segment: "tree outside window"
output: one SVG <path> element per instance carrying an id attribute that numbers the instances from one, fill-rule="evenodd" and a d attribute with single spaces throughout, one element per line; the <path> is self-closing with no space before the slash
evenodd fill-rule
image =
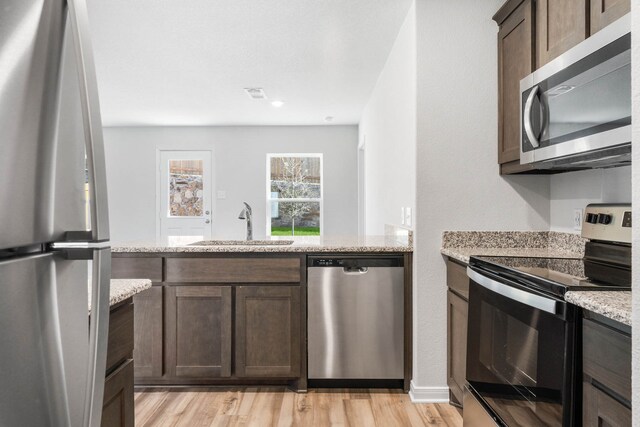
<path id="1" fill-rule="evenodd" d="M 319 236 L 321 232 L 322 188 L 322 154 L 268 154 L 268 176 L 267 199 L 268 206 L 267 231 L 270 236 Z"/>

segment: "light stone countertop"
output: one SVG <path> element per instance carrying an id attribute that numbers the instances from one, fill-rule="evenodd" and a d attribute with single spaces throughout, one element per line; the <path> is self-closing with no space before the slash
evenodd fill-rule
<path id="1" fill-rule="evenodd" d="M 573 304 L 588 310 L 602 315 L 631 327 L 632 299 L 632 291 L 570 291 L 565 294 L 565 300 Z"/>
<path id="2" fill-rule="evenodd" d="M 575 234 L 544 231 L 445 231 L 443 235 L 441 254 L 447 256 L 468 264 L 471 255 L 484 256 L 542 257 L 567 258 L 582 258 L 584 254 L 584 245 L 586 240 Z"/>
<path id="3" fill-rule="evenodd" d="M 145 279 L 112 279 L 110 282 L 110 306 L 117 304 L 147 289 L 151 288 L 152 285 L 151 280 Z M 91 288 L 89 288 L 89 298 L 88 305 L 89 313 L 91 310 Z"/>
<path id="4" fill-rule="evenodd" d="M 542 248 L 442 248 L 440 252 L 444 255 L 465 263 L 469 262 L 470 256 L 495 256 L 518 257 L 535 257 L 544 258 L 548 257 L 557 258 L 582 258 L 582 254 L 580 253 L 554 249 Z"/>
<path id="5" fill-rule="evenodd" d="M 341 236 L 302 238 L 296 237 L 294 243 L 287 245 L 240 245 L 236 244 L 196 246 L 190 244 L 202 239 L 191 237 L 171 238 L 152 241 L 113 243 L 112 248 L 112 253 L 230 253 L 253 252 L 290 253 L 326 253 L 330 252 L 341 253 L 396 253 L 413 252 L 412 240 L 406 237 L 380 236 Z M 286 238 L 281 239 L 273 238 L 273 240 L 286 240 Z"/>

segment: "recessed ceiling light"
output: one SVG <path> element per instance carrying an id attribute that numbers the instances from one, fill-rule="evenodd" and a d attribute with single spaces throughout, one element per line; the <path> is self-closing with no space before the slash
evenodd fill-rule
<path id="1" fill-rule="evenodd" d="M 280 100 L 275 100 L 271 102 L 271 105 L 278 108 L 283 106 L 284 104 L 284 102 Z"/>
<path id="2" fill-rule="evenodd" d="M 326 116 L 324 119 L 325 122 L 332 122 L 334 118 L 333 116 Z"/>

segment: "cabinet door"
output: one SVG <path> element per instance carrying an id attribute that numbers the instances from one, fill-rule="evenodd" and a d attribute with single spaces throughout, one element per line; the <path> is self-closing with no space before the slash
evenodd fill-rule
<path id="1" fill-rule="evenodd" d="M 531 0 L 526 0 L 503 22 L 498 33 L 499 115 L 499 139 L 498 160 L 500 164 L 519 160 L 520 154 L 520 80 L 534 71 L 533 5 Z"/>
<path id="2" fill-rule="evenodd" d="M 592 35 L 621 17 L 630 12 L 631 4 L 631 0 L 591 0 L 590 21 L 590 34 Z"/>
<path id="3" fill-rule="evenodd" d="M 170 377 L 199 378 L 208 378 L 229 377 L 231 373 L 231 303 L 231 287 L 225 286 L 167 286 L 165 290 L 166 328 L 166 374 Z"/>
<path id="4" fill-rule="evenodd" d="M 135 361 L 135 365 L 134 369 L 136 378 L 162 377 L 163 373 L 163 286 L 155 286 L 138 294 L 133 298 L 134 304 L 134 345 L 133 356 Z"/>
<path id="5" fill-rule="evenodd" d="M 460 405 L 463 401 L 463 395 L 466 373 L 467 322 L 468 314 L 468 302 L 463 299 L 453 292 L 448 291 L 447 296 L 448 303 L 447 307 L 448 323 L 447 327 L 448 333 L 447 338 L 448 360 L 447 371 L 448 383 L 451 393 Z"/>
<path id="6" fill-rule="evenodd" d="M 587 11 L 589 4 L 588 0 L 537 0 L 536 30 L 537 66 L 539 68 L 588 37 L 587 16 Z"/>
<path id="7" fill-rule="evenodd" d="M 631 422 L 632 416 L 629 408 L 594 386 L 588 382 L 583 382 L 583 392 L 584 396 L 583 403 L 583 425 L 586 427 L 623 427 L 631 426 Z"/>
<path id="8" fill-rule="evenodd" d="M 279 377 L 294 378 L 300 375 L 301 352 L 300 327 L 300 286 L 241 286 L 236 288 L 236 376 L 241 377 Z"/>
<path id="9" fill-rule="evenodd" d="M 133 360 L 129 359 L 128 361 L 122 364 L 119 368 L 106 378 L 104 392 L 103 408 L 101 422 L 101 427 L 133 427 L 135 423 L 134 420 L 135 415 L 134 410 L 134 383 Z"/>

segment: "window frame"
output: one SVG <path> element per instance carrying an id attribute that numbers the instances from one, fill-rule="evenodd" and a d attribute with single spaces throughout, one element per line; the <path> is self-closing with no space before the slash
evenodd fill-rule
<path id="1" fill-rule="evenodd" d="M 266 158 L 266 212 L 266 236 L 271 238 L 271 214 L 273 202 L 310 202 L 319 203 L 319 222 L 320 232 L 319 236 L 277 236 L 280 237 L 286 237 L 287 239 L 304 238 L 318 238 L 324 235 L 324 168 L 323 153 L 267 153 Z M 318 158 L 320 163 L 320 198 L 272 198 L 271 193 L 271 160 L 274 158 L 289 158 Z"/>

